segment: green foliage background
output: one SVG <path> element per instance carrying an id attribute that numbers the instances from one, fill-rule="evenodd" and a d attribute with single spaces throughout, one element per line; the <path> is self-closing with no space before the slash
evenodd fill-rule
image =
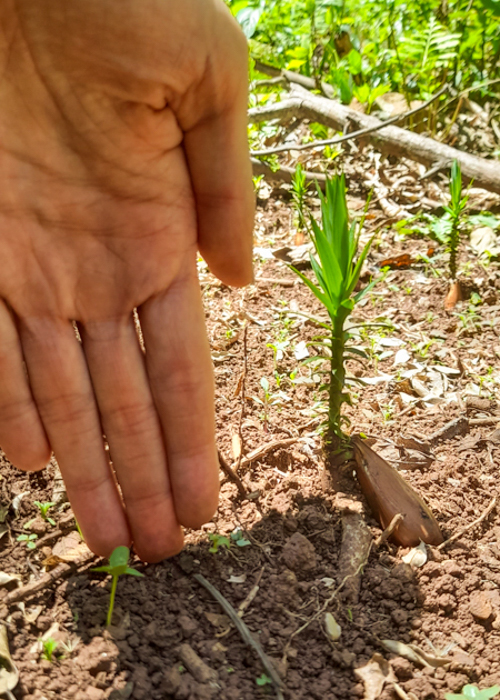
<path id="1" fill-rule="evenodd" d="M 228 0 L 228 4 L 250 41 L 252 56 L 281 68 L 286 68 L 324 80 L 334 86 L 344 102 L 360 93 L 361 101 L 367 102 L 375 90 L 379 94 L 389 90 L 424 99 L 446 82 L 458 90 L 475 88 L 485 96 L 496 94 L 498 86 L 494 81 L 500 79 L 500 0 Z"/>

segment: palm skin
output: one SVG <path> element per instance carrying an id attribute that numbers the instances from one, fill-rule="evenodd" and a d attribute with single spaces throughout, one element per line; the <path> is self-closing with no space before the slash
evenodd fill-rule
<path id="1" fill-rule="evenodd" d="M 253 202 L 246 138 L 246 45 L 221 0 L 91 0 L 73 4 L 64 0 L 5 0 L 0 10 L 0 253 L 3 264 L 0 295 L 0 443 L 15 466 L 28 470 L 41 469 L 55 451 L 75 514 L 92 549 L 103 556 L 133 540 L 137 552 L 144 560 L 157 561 L 180 550 L 183 526 L 198 527 L 213 515 L 218 496 L 218 466 L 214 437 L 212 369 L 196 272 L 197 248 L 224 283 L 240 285 L 251 281 L 251 237 Z M 142 352 L 132 317 L 138 311 L 146 350 Z M 109 445 L 112 469 L 104 447 L 103 433 Z M 73 324 L 77 323 L 82 343 L 76 340 Z"/>

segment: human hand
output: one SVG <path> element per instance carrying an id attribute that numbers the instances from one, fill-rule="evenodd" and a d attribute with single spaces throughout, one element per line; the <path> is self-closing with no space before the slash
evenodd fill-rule
<path id="1" fill-rule="evenodd" d="M 246 135 L 247 53 L 245 42 L 221 0 L 88 0 L 74 4 L 63 0 L 1 0 L 0 19 L 0 254 L 3 265 L 0 280 L 0 442 L 10 460 L 21 469 L 36 470 L 46 465 L 52 448 L 59 462 L 73 508 L 90 548 L 102 556 L 133 539 L 138 556 L 153 562 L 177 552 L 182 547 L 182 526 L 198 527 L 213 515 L 218 495 L 218 464 L 214 440 L 213 377 L 196 268 L 197 246 L 215 274 L 227 284 L 242 285 L 251 281 L 251 239 L 253 199 Z M 141 351 L 133 319 L 133 308 L 137 309 L 147 353 Z M 102 435 L 108 441 L 113 470 L 106 455 Z M 77 322 L 82 342 L 77 342 L 72 322 Z"/>

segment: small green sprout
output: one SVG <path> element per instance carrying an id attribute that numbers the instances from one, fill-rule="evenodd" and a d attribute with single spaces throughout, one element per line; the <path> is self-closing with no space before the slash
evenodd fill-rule
<path id="1" fill-rule="evenodd" d="M 294 175 L 292 177 L 292 197 L 297 215 L 297 227 L 300 232 L 304 232 L 307 228 L 306 208 L 306 197 L 309 185 L 305 174 L 300 163 L 298 163 L 296 167 Z"/>
<path id="2" fill-rule="evenodd" d="M 48 661 L 52 663 L 55 659 L 55 653 L 60 643 L 50 636 L 49 638 L 39 640 L 42 644 L 41 658 Z"/>
<path id="3" fill-rule="evenodd" d="M 272 679 L 264 673 L 262 673 L 262 675 L 256 679 L 256 684 L 259 686 L 265 686 L 271 684 L 272 684 Z"/>
<path id="4" fill-rule="evenodd" d="M 24 542 L 26 543 L 26 547 L 31 550 L 36 548 L 36 545 L 35 540 L 39 538 L 36 534 L 32 533 L 28 535 L 26 534 L 22 534 L 17 537 L 17 541 L 20 542 Z"/>
<path id="5" fill-rule="evenodd" d="M 128 547 L 124 546 L 118 546 L 112 553 L 109 559 L 109 565 L 94 568 L 93 571 L 100 572 L 106 572 L 112 576 L 112 582 L 110 598 L 106 624 L 109 628 L 111 624 L 113 612 L 118 579 L 122 575 L 130 575 L 143 578 L 144 574 L 128 566 L 130 551 Z"/>
<path id="6" fill-rule="evenodd" d="M 500 693 L 500 686 L 496 685 L 486 689 L 480 690 L 475 685 L 464 685 L 461 695 L 449 693 L 445 694 L 445 700 L 488 700 Z"/>
<path id="7" fill-rule="evenodd" d="M 55 506 L 56 504 L 52 502 L 45 502 L 43 503 L 39 501 L 35 501 L 33 504 L 39 508 L 40 514 L 43 520 L 47 522 L 52 526 L 55 526 L 56 524 L 53 518 L 49 517 L 48 512 L 51 508 Z"/>
<path id="8" fill-rule="evenodd" d="M 244 537 L 243 531 L 239 528 L 232 532 L 230 536 L 232 541 L 239 547 L 243 547 L 251 545 L 250 541 Z"/>
<path id="9" fill-rule="evenodd" d="M 209 539 L 212 544 L 208 552 L 217 554 L 220 548 L 225 548 L 229 549 L 231 545 L 231 541 L 228 537 L 215 533 L 209 533 Z"/>

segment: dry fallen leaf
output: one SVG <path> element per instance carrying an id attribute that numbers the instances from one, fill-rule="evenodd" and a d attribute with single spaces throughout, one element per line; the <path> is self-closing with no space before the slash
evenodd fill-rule
<path id="1" fill-rule="evenodd" d="M 19 673 L 11 658 L 8 641 L 7 629 L 2 623 L 0 626 L 0 694 L 9 694 L 16 686 L 19 679 Z"/>
<path id="2" fill-rule="evenodd" d="M 377 700 L 381 694 L 384 686 L 386 682 L 395 682 L 397 679 L 388 661 L 379 654 L 375 653 L 370 660 L 362 667 L 355 669 L 354 673 L 363 681 L 365 689 L 364 700 Z"/>
<path id="3" fill-rule="evenodd" d="M 451 659 L 445 656 L 432 655 L 426 652 L 417 646 L 412 644 L 408 645 L 395 640 L 381 640 L 381 644 L 389 651 L 403 657 L 412 662 L 430 668 L 436 668 L 447 665 L 451 663 Z"/>
<path id="4" fill-rule="evenodd" d="M 0 586 L 4 586 L 14 581 L 21 581 L 21 576 L 17 574 L 11 574 L 1 571 L 0 572 Z"/>
<path id="5" fill-rule="evenodd" d="M 69 534 L 57 541 L 52 550 L 53 557 L 58 557 L 63 562 L 72 562 L 89 553 L 90 551 L 85 542 L 81 540 L 79 533 L 76 530 L 69 533 Z"/>
<path id="6" fill-rule="evenodd" d="M 423 566 L 427 561 L 427 551 L 425 543 L 421 542 L 418 546 L 410 550 L 408 554 L 402 557 L 402 561 L 407 564 L 415 568 L 419 568 Z"/>

